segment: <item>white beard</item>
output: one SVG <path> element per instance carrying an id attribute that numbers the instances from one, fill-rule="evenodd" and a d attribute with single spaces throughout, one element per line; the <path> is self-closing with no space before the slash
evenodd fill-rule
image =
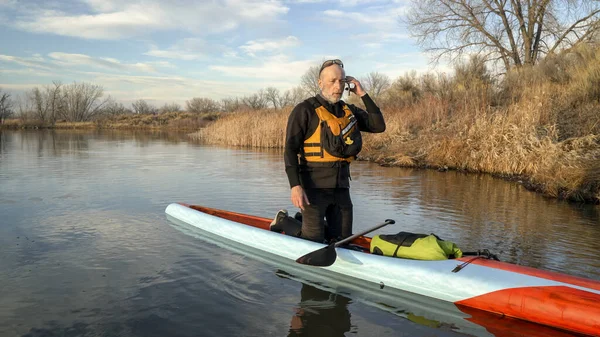
<path id="1" fill-rule="evenodd" d="M 321 90 L 320 95 L 324 99 L 331 104 L 335 104 L 341 100 L 342 96 L 339 97 L 341 98 L 328 97 L 322 93 L 322 91 Z M 343 96 L 343 93 L 342 94 Z"/>

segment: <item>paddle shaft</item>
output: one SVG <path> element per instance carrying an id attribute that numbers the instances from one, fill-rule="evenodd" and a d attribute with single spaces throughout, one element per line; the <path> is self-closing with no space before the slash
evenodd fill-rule
<path id="1" fill-rule="evenodd" d="M 295 262 L 308 265 L 325 267 L 330 266 L 334 263 L 337 257 L 336 248 L 359 237 L 389 224 L 393 224 L 396 222 L 392 219 L 388 219 L 383 223 L 379 224 L 373 227 L 353 235 L 347 238 L 333 244 L 330 244 L 324 247 L 304 255 L 298 258 Z"/>
<path id="2" fill-rule="evenodd" d="M 339 246 L 351 241 L 361 236 L 376 230 L 389 224 L 394 224 L 395 220 L 390 219 L 386 219 L 385 222 L 378 224 L 375 226 L 352 235 L 351 236 L 344 239 L 335 243 L 335 247 L 339 247 Z"/>

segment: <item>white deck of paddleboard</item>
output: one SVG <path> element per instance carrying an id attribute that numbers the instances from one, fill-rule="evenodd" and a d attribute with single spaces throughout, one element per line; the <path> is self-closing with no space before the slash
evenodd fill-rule
<path id="1" fill-rule="evenodd" d="M 453 260 L 425 261 L 393 258 L 369 254 L 337 247 L 338 258 L 332 266 L 315 268 L 321 268 L 330 272 L 388 288 L 396 289 L 450 302 L 455 302 L 496 291 L 510 288 L 542 286 L 566 286 L 600 294 L 600 291 L 528 275 L 474 264 L 470 264 L 457 273 L 450 272 L 461 262 Z M 255 249 L 282 257 L 294 261 L 299 257 L 325 246 L 317 243 L 249 226 L 201 212 L 174 202 L 168 206 L 165 211 L 169 216 L 213 234 Z"/>

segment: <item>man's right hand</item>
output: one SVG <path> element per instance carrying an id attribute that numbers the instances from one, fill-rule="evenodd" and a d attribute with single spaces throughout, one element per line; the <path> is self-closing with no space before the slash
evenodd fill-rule
<path id="1" fill-rule="evenodd" d="M 310 204 L 303 188 L 299 185 L 292 187 L 291 192 L 291 200 L 294 206 L 299 208 L 303 211 L 305 206 Z"/>

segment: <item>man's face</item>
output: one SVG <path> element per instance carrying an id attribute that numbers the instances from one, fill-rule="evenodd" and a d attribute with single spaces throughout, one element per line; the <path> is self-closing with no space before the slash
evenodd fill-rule
<path id="1" fill-rule="evenodd" d="M 345 73 L 343 68 L 336 64 L 327 67 L 321 72 L 318 83 L 321 90 L 321 94 L 329 101 L 332 103 L 337 103 L 341 98 L 343 94 L 345 85 Z"/>

